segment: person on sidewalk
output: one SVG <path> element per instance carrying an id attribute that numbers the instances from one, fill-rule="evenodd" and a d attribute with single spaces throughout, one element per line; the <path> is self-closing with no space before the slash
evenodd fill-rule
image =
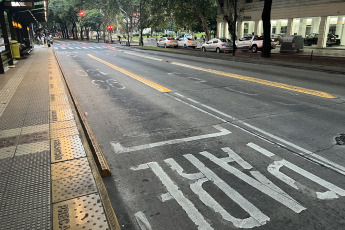
<path id="1" fill-rule="evenodd" d="M 43 46 L 45 43 L 45 36 L 43 34 L 41 38 L 42 44 Z"/>

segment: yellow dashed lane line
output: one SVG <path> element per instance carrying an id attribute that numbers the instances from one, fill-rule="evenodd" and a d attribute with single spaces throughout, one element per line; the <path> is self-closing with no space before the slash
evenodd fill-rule
<path id="1" fill-rule="evenodd" d="M 181 66 L 210 73 L 229 77 L 243 80 L 257 83 L 274 87 L 302 93 L 329 99 L 336 99 L 337 97 L 322 91 L 319 91 L 305 88 L 286 84 L 277 82 L 260 79 L 259 78 L 249 77 L 241 75 L 224 72 L 211 69 L 207 69 L 190 65 L 185 64 L 177 62 L 170 62 L 170 64 Z M 124 53 L 149 59 L 153 60 L 156 58 L 149 57 L 142 55 L 135 54 L 130 52 L 124 52 Z M 158 61 L 163 61 L 163 59 L 155 59 Z"/>
<path id="2" fill-rule="evenodd" d="M 165 92 L 171 92 L 171 90 L 167 88 L 153 82 L 137 75 L 130 72 L 126 70 L 112 64 L 94 56 L 90 54 L 88 54 L 88 56 L 110 67 L 130 77 L 143 83 L 161 92 L 167 93 Z"/>

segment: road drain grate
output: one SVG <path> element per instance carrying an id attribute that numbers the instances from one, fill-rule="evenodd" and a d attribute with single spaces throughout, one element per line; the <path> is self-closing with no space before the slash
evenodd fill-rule
<path id="1" fill-rule="evenodd" d="M 345 145 L 345 134 L 339 134 L 341 135 L 335 138 L 338 145 Z"/>

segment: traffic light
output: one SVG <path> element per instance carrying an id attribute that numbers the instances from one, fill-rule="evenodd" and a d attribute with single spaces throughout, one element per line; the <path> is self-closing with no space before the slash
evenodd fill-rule
<path id="1" fill-rule="evenodd" d="M 108 26 L 108 30 L 111 31 L 113 30 L 113 26 L 109 25 Z"/>
<path id="2" fill-rule="evenodd" d="M 79 12 L 81 17 L 84 17 L 85 15 L 85 14 L 81 9 L 80 12 Z"/>
<path id="3" fill-rule="evenodd" d="M 134 13 L 133 16 L 136 17 L 139 15 L 136 13 Z"/>

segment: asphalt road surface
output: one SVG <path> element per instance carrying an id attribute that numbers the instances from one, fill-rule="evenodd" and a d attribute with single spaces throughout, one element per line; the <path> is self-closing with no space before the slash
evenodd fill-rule
<path id="1" fill-rule="evenodd" d="M 345 146 L 337 144 L 336 138 L 345 132 L 344 118 L 345 104 L 345 77 L 341 75 L 282 67 L 233 62 L 153 51 L 144 51 L 112 45 L 74 42 L 54 44 L 54 48 L 67 77 L 111 168 L 112 177 L 103 178 L 122 229 L 184 230 L 203 229 L 343 229 L 345 225 Z"/>

